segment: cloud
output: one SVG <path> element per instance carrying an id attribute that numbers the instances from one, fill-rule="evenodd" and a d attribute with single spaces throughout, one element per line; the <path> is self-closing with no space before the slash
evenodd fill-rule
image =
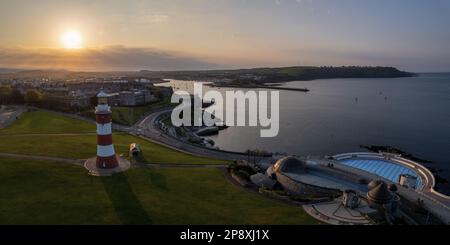
<path id="1" fill-rule="evenodd" d="M 152 23 L 160 23 L 167 22 L 169 19 L 169 15 L 165 14 L 151 14 L 153 15 L 149 15 L 149 21 Z"/>
<path id="2" fill-rule="evenodd" d="M 301 4 L 306 3 L 311 4 L 313 0 L 295 0 L 295 2 L 298 2 L 296 3 Z"/>
<path id="3" fill-rule="evenodd" d="M 142 69 L 157 70 L 179 70 L 208 69 L 215 68 L 217 65 L 204 61 L 199 58 L 173 52 L 163 51 L 151 48 L 137 48 L 121 46 L 109 46 L 98 48 L 90 48 L 79 50 L 49 49 L 30 49 L 18 47 L 14 48 L 0 48 L 0 67 L 37 68 L 52 68 L 78 70 L 138 70 Z"/>
<path id="4" fill-rule="evenodd" d="M 128 25 L 131 23 L 135 25 L 140 25 L 159 24 L 169 22 L 170 18 L 171 17 L 167 14 L 163 13 L 144 13 L 140 14 L 137 14 L 131 17 L 131 18 L 123 14 L 119 14 L 119 19 L 122 19 Z"/>

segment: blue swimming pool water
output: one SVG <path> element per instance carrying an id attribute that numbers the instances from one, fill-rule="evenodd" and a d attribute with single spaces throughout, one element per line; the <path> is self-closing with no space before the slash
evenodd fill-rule
<path id="1" fill-rule="evenodd" d="M 416 172 L 411 169 L 404 166 L 387 161 L 379 159 L 344 159 L 339 161 L 343 163 L 343 164 L 349 166 L 363 170 L 377 175 L 392 181 L 393 182 L 398 183 L 399 176 L 402 174 L 408 174 L 417 177 L 417 186 L 421 186 L 422 182 L 420 176 L 418 176 Z"/>

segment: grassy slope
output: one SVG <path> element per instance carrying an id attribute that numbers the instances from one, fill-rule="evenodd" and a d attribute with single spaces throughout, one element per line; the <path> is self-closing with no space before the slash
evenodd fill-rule
<path id="1" fill-rule="evenodd" d="M 74 165 L 37 161 L 26 161 L 10 158 L 0 157 L 0 178 L 3 182 L 0 186 L 0 224 L 316 224 L 317 222 L 298 207 L 281 204 L 247 192 L 227 182 L 220 170 L 214 169 L 132 169 L 124 173 L 102 178 L 88 176 L 83 168 Z"/>
<path id="2" fill-rule="evenodd" d="M 183 168 L 163 169 L 131 169 L 126 172 L 109 177 L 93 177 L 88 175 L 85 169 L 79 166 L 61 163 L 0 157 L 0 224 L 180 224 L 317 224 L 315 220 L 307 215 L 301 208 L 279 203 L 247 192 L 229 183 L 219 169 L 187 169 Z M 44 135 L 22 136 L 17 134 L 28 133 L 52 134 L 57 133 L 91 133 L 95 127 L 88 123 L 63 117 L 49 112 L 37 111 L 25 114 L 14 124 L 6 129 L 0 131 L 0 152 L 10 152 L 67 157 L 74 158 L 89 157 L 95 154 L 95 135 L 78 135 L 74 136 Z M 122 133 L 116 133 L 114 137 L 118 152 L 126 152 L 130 141 L 141 142 L 147 159 L 156 162 L 180 162 L 201 163 L 220 162 L 214 160 L 196 157 L 174 151 Z"/>
<path id="3" fill-rule="evenodd" d="M 95 125 L 80 120 L 76 120 L 53 113 L 46 111 L 33 111 L 27 113 L 19 118 L 14 124 L 4 129 L 0 130 L 0 135 L 5 134 L 16 134 L 39 133 L 95 133 Z"/>
<path id="4" fill-rule="evenodd" d="M 124 125 L 131 125 L 135 123 L 139 120 L 141 116 L 152 109 L 152 105 L 145 105 L 147 106 L 127 107 L 113 107 L 112 110 L 112 115 L 113 121 Z"/>
<path id="5" fill-rule="evenodd" d="M 9 127 L 0 131 L 0 152 L 48 156 L 79 159 L 83 159 L 95 156 L 96 152 L 96 138 L 95 134 L 85 135 L 87 133 L 95 133 L 95 125 L 82 121 L 69 118 L 45 111 L 35 111 L 24 114 L 19 120 Z M 129 144 L 135 142 L 141 144 L 145 160 L 150 163 L 195 163 L 200 164 L 225 163 L 225 161 L 194 156 L 175 151 L 157 144 L 143 140 L 137 137 L 123 133 L 114 133 L 113 138 L 117 154 L 128 155 Z M 82 135 L 50 135 L 62 133 L 79 133 Z M 30 133 L 39 135 L 21 135 Z"/>
<path id="6" fill-rule="evenodd" d="M 138 106 L 130 107 L 122 107 L 120 106 L 112 107 L 112 112 L 113 122 L 116 122 L 125 125 L 132 125 L 138 121 L 142 116 L 143 115 L 152 110 L 159 107 L 164 106 L 168 106 L 171 104 L 169 98 L 165 98 L 164 100 L 153 102 L 147 105 Z"/>
<path id="7" fill-rule="evenodd" d="M 149 104 L 140 106 L 127 107 L 121 106 L 111 106 L 112 114 L 112 118 L 114 123 L 118 123 L 124 125 L 132 125 L 138 121 L 144 114 L 158 108 L 171 105 L 169 98 L 165 98 L 164 100 L 153 102 Z M 85 117 L 95 118 L 94 109 L 90 109 L 82 112 Z"/>

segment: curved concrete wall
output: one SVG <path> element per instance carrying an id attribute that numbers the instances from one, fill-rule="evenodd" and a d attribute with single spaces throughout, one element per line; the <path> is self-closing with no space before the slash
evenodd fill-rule
<path id="1" fill-rule="evenodd" d="M 287 191 L 293 195 L 309 195 L 328 196 L 341 193 L 340 192 L 340 190 L 336 189 L 332 189 L 320 187 L 315 186 L 303 183 L 299 181 L 293 179 L 277 171 L 276 176 L 277 180 L 280 185 Z"/>

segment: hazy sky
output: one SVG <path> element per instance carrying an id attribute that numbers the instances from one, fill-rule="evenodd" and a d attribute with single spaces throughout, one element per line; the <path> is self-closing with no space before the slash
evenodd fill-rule
<path id="1" fill-rule="evenodd" d="M 393 66 L 410 71 L 450 71 L 450 1 L 446 0 L 176 0 L 159 1 L 128 0 L 0 0 L 0 67 L 49 67 L 54 68 L 115 70 L 122 69 L 188 69 L 302 65 L 376 65 Z M 83 48 L 74 50 L 64 49 L 60 39 L 62 34 L 70 29 L 80 32 Z"/>

